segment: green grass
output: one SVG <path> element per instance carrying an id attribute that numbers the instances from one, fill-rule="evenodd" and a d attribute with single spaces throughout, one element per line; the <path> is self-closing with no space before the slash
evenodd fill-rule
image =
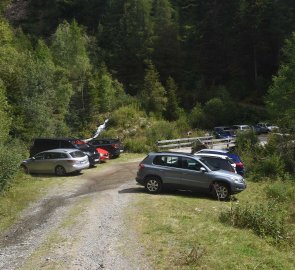
<path id="1" fill-rule="evenodd" d="M 173 193 L 154 196 L 146 194 L 140 194 L 137 202 L 128 209 L 129 215 L 137 217 L 126 221 L 133 230 L 137 231 L 144 249 L 155 269 L 277 269 L 295 269 L 294 247 L 286 246 L 275 246 L 265 239 L 258 237 L 252 230 L 243 228 L 235 228 L 229 225 L 221 223 L 219 219 L 220 212 L 230 208 L 232 203 L 242 203 L 254 200 L 266 200 L 265 189 L 268 183 L 248 183 L 248 189 L 235 197 L 240 201 L 230 202 L 219 202 L 206 197 L 201 197 L 196 195 Z"/>
<path id="2" fill-rule="evenodd" d="M 35 201 L 43 195 L 45 194 L 47 189 L 63 180 L 59 178 L 42 178 L 34 176 L 26 175 L 19 173 L 16 178 L 13 182 L 12 186 L 7 190 L 0 193 L 0 233 L 12 225 L 16 220 L 20 212 L 28 206 L 31 202 Z"/>

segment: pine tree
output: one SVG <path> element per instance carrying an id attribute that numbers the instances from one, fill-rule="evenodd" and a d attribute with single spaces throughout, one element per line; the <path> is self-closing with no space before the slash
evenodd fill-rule
<path id="1" fill-rule="evenodd" d="M 167 100 L 165 88 L 162 85 L 159 80 L 159 75 L 151 61 L 150 62 L 149 60 L 147 69 L 146 69 L 144 81 L 143 88 L 142 92 L 139 95 L 140 101 L 144 109 L 149 113 L 154 115 L 158 117 L 161 117 L 165 111 L 166 110 Z"/>
<path id="2" fill-rule="evenodd" d="M 178 102 L 176 93 L 178 92 L 177 86 L 173 78 L 169 77 L 166 83 L 167 99 L 167 104 L 165 114 L 166 119 L 171 120 L 169 121 L 177 120 L 180 116 L 180 108 Z"/>
<path id="3" fill-rule="evenodd" d="M 273 77 L 273 81 L 271 86 L 269 89 L 267 99 L 267 104 L 269 112 L 274 120 L 278 122 L 283 126 L 295 128 L 295 76 L 294 78 L 295 70 L 295 33 L 293 33 L 290 38 L 286 41 L 283 52 L 284 56 L 284 60 L 281 64 L 277 75 Z"/>

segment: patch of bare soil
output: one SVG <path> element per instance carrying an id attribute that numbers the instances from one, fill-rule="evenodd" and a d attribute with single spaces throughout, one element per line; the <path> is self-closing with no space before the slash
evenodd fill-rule
<path id="1" fill-rule="evenodd" d="M 20 221 L 8 231 L 0 237 L 0 269 L 113 269 L 152 269 L 144 257 L 144 252 L 137 240 L 136 232 L 129 230 L 125 222 L 125 208 L 131 204 L 136 194 L 142 192 L 142 188 L 137 187 L 134 180 L 137 168 L 138 162 L 111 165 L 103 170 L 88 170 L 80 176 L 65 178 L 65 184 L 53 190 L 44 198 L 33 205 L 23 213 Z"/>

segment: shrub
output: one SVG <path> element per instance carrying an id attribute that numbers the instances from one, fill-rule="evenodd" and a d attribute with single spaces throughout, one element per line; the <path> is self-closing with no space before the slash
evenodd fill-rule
<path id="1" fill-rule="evenodd" d="M 115 111 L 114 112 L 110 118 L 109 124 L 107 125 L 110 125 L 114 127 L 129 128 L 135 125 L 140 124 L 142 118 L 146 116 L 144 112 L 139 110 L 139 108 L 135 105 L 131 105 L 123 107 L 122 107 Z"/>
<path id="2" fill-rule="evenodd" d="M 246 151 L 253 151 L 253 147 L 254 148 L 258 146 L 258 138 L 254 132 L 255 131 L 249 131 L 247 132 L 239 132 L 236 139 L 236 147 L 239 152 Z"/>
<path id="3" fill-rule="evenodd" d="M 133 138 L 131 139 L 126 139 L 124 142 L 124 147 L 125 151 L 135 153 L 144 153 L 149 152 L 150 149 L 149 148 L 146 144 L 146 139 L 142 138 Z"/>
<path id="4" fill-rule="evenodd" d="M 283 160 L 278 156 L 278 155 L 274 154 L 270 156 L 268 156 L 258 162 L 256 166 L 256 172 L 265 177 L 280 177 L 284 175 L 285 173 L 284 167 L 285 167 Z"/>
<path id="5" fill-rule="evenodd" d="M 147 142 L 150 146 L 151 146 L 155 145 L 158 140 L 168 140 L 177 138 L 179 134 L 178 133 L 176 129 L 174 124 L 166 121 L 160 120 L 162 121 L 156 121 L 153 123 L 152 124 L 149 129 L 146 130 Z"/>
<path id="6" fill-rule="evenodd" d="M 274 202 L 268 202 L 263 204 L 253 204 L 237 205 L 233 206 L 230 210 L 222 212 L 219 217 L 221 222 L 229 224 L 235 227 L 252 229 L 257 235 L 263 238 L 270 237 L 276 243 L 283 241 L 290 241 L 291 239 L 290 229 L 287 222 L 288 216 L 287 217 L 288 212 L 285 210 L 283 210 L 281 205 Z"/>
<path id="7" fill-rule="evenodd" d="M 290 181 L 277 181 L 266 187 L 266 193 L 268 197 L 275 200 L 279 202 L 290 202 L 295 201 L 295 190 L 294 183 Z"/>
<path id="8" fill-rule="evenodd" d="M 17 149 L 7 146 L 0 146 L 0 191 L 2 191 L 10 185 L 17 172 L 19 171 L 19 166 L 21 162 L 22 158 L 21 154 L 20 153 Z"/>

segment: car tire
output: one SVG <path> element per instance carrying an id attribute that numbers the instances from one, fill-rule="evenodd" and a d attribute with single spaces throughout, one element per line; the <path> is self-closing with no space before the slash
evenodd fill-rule
<path id="1" fill-rule="evenodd" d="M 57 166 L 55 169 L 55 175 L 58 176 L 65 176 L 66 174 L 66 169 L 65 171 L 64 167 L 60 166 Z"/>
<path id="2" fill-rule="evenodd" d="M 217 182 L 213 184 L 212 189 L 213 194 L 216 199 L 223 201 L 223 200 L 227 200 L 230 196 L 230 190 L 227 184 L 219 182 Z"/>
<path id="3" fill-rule="evenodd" d="M 146 178 L 145 189 L 146 189 L 148 193 L 155 194 L 160 193 L 162 189 L 162 183 L 160 179 L 158 177 L 154 176 L 150 176 Z"/>
<path id="4" fill-rule="evenodd" d="M 21 165 L 21 169 L 25 174 L 29 174 L 29 170 L 25 165 Z"/>

